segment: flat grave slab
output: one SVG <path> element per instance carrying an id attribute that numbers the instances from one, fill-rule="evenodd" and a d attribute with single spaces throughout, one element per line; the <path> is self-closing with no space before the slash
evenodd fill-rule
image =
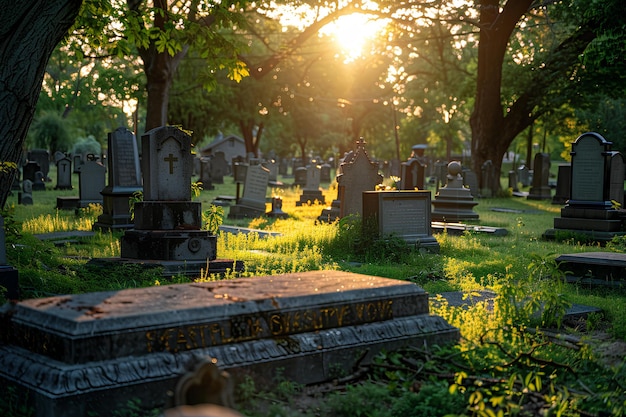
<path id="1" fill-rule="evenodd" d="M 503 228 L 459 223 L 438 222 L 432 221 L 431 225 L 433 233 L 443 233 L 444 231 L 451 234 L 458 235 L 462 234 L 467 231 L 470 232 L 489 234 L 497 236 L 506 236 L 509 232 Z"/>
<path id="2" fill-rule="evenodd" d="M 559 269 L 565 272 L 571 272 L 567 276 L 568 282 L 575 282 L 596 285 L 622 286 L 626 285 L 626 254 L 622 253 L 606 252 L 587 252 L 585 253 L 574 253 L 561 255 L 555 259 L 559 264 Z"/>
<path id="3" fill-rule="evenodd" d="M 200 361 L 215 358 L 220 369 L 229 371 L 236 382 L 250 375 L 260 384 L 269 384 L 280 368 L 284 377 L 303 384 L 330 380 L 339 369 L 349 372 L 361 363 L 366 364 L 382 349 L 391 350 L 406 346 L 434 345 L 458 340 L 459 332 L 440 317 L 429 314 L 428 294 L 414 283 L 339 271 L 313 271 L 300 273 L 72 295 L 26 300 L 2 307 L 0 336 L 0 391 L 10 385 L 18 386 L 30 400 L 35 416 L 56 417 L 86 416 L 91 411 L 109 410 L 116 405 L 122 407 L 131 399 L 140 399 L 144 406 L 162 406 L 180 378 Z"/>

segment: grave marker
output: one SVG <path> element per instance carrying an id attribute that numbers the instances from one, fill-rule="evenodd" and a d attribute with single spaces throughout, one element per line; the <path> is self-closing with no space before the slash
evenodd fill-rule
<path id="1" fill-rule="evenodd" d="M 260 164 L 250 164 L 247 168 L 244 182 L 242 195 L 234 206 L 230 207 L 229 218 L 252 218 L 264 215 L 266 211 L 266 197 L 269 180 L 269 170 Z"/>
<path id="2" fill-rule="evenodd" d="M 87 207 L 91 204 L 103 204 L 103 197 L 101 193 L 105 186 L 106 178 L 106 169 L 103 164 L 99 162 L 93 154 L 90 154 L 85 162 L 76 168 L 79 175 L 79 196 L 78 207 Z"/>
<path id="3" fill-rule="evenodd" d="M 135 135 L 129 130 L 122 127 L 108 134 L 108 154 L 107 161 L 109 166 L 108 173 L 108 184 L 101 192 L 103 199 L 103 212 L 93 226 L 93 230 L 129 229 L 133 227 L 129 206 L 129 200 L 135 192 L 142 192 L 142 183 L 138 149 Z"/>
<path id="4" fill-rule="evenodd" d="M 550 155 L 546 153 L 536 153 L 534 161 L 532 186 L 526 199 L 537 200 L 550 199 L 552 198 L 550 186 L 549 187 L 550 161 Z"/>
<path id="5" fill-rule="evenodd" d="M 57 174 L 57 183 L 54 190 L 69 190 L 73 189 L 72 182 L 72 176 L 71 161 L 68 157 L 64 157 L 56 160 Z"/>

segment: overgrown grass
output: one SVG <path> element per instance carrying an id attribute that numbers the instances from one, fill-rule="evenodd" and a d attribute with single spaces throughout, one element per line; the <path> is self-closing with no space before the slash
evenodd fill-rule
<path id="1" fill-rule="evenodd" d="M 441 250 L 436 254 L 412 249 L 396 238 L 377 240 L 363 233 L 360 218 L 346 218 L 331 225 L 316 221 L 324 206 L 312 204 L 296 207 L 299 189 L 276 189 L 267 194 L 281 195 L 288 219 L 225 220 L 227 224 L 277 232 L 277 236 L 262 237 L 258 234 L 219 234 L 218 257 L 245 261 L 243 276 L 267 275 L 321 269 L 337 269 L 416 282 L 432 295 L 431 310 L 461 329 L 462 339 L 457 345 L 425 352 L 418 348 L 382 355 L 368 373 L 369 383 L 347 384 L 305 410 L 296 401 L 303 388 L 281 380 L 271 393 L 263 392 L 250 381 L 239 386 L 241 406 L 249 416 L 333 416 L 466 415 L 559 415 L 595 415 L 601 411 L 624 416 L 626 365 L 603 365 L 601 357 L 586 340 L 586 331 L 602 330 L 621 340 L 626 340 L 626 293 L 623 289 L 592 288 L 565 284 L 553 260 L 560 254 L 590 251 L 626 251 L 626 241 L 617 240 L 608 247 L 542 240 L 541 233 L 550 228 L 561 207 L 546 202 L 515 198 L 482 199 L 474 210 L 480 214 L 479 224 L 506 228 L 507 237 L 465 231 L 460 237 L 447 233 L 435 235 Z M 24 297 L 151 286 L 163 281 L 158 270 L 127 266 L 99 270 L 86 264 L 90 258 L 119 256 L 119 233 L 99 233 L 57 247 L 32 235 L 64 230 L 90 230 L 99 212 L 95 208 L 66 212 L 54 209 L 56 192 L 47 191 L 35 194 L 36 206 L 15 210 L 8 220 L 18 222 L 20 235 L 8 233 L 8 262 L 20 271 L 20 281 Z M 555 343 L 543 330 L 564 331 L 563 312 L 572 302 L 602 308 L 602 314 L 589 318 L 586 329 L 566 328 L 579 338 L 579 343 Z M 451 307 L 437 294 L 454 290 L 463 291 L 469 299 L 486 288 L 498 294 L 493 302 L 475 302 L 464 308 Z M 235 185 L 228 182 L 201 192 L 198 198 L 206 207 L 217 195 L 235 195 Z M 336 197 L 336 188 L 324 189 L 327 205 Z M 187 277 L 173 277 L 171 282 L 187 282 Z M 538 411 L 530 406 L 533 401 L 540 403 Z M 205 276 L 201 279 L 221 279 L 216 276 Z M 239 275 L 231 272 L 227 279 Z"/>

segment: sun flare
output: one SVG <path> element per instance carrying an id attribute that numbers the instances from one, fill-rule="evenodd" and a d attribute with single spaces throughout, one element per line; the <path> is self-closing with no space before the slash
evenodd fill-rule
<path id="1" fill-rule="evenodd" d="M 366 54 L 365 49 L 368 43 L 381 35 L 386 24 L 385 20 L 376 19 L 369 15 L 355 13 L 349 15 L 343 16 L 325 27 L 321 32 L 322 35 L 331 37 L 348 59 L 352 60 Z"/>

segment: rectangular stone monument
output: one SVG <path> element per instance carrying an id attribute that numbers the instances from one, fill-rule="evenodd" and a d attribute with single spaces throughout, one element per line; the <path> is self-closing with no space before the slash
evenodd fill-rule
<path id="1" fill-rule="evenodd" d="M 533 170 L 533 177 L 532 186 L 526 199 L 537 200 L 550 199 L 552 198 L 551 191 L 549 184 L 550 166 L 551 166 L 550 159 L 550 155 L 546 153 L 537 153 L 535 156 Z"/>
<path id="2" fill-rule="evenodd" d="M 72 175 L 71 160 L 66 157 L 60 159 L 56 161 L 57 173 L 57 183 L 55 187 L 56 190 L 69 190 L 73 189 L 72 182 Z"/>
<path id="3" fill-rule="evenodd" d="M 36 417 L 83 417 L 91 414 L 113 415 L 116 408 L 124 408 L 130 399 L 141 400 L 142 408 L 162 407 L 180 379 L 201 361 L 212 358 L 220 369 L 229 372 L 236 384 L 251 376 L 259 386 L 269 386 L 282 370 L 281 377 L 303 385 L 332 380 L 338 372 L 352 372 L 357 365 L 368 365 L 378 353 L 408 347 L 434 346 L 458 340 L 459 332 L 440 317 L 429 314 L 429 295 L 415 283 L 339 271 L 312 271 L 300 273 L 209 282 L 158 286 L 147 288 L 60 296 L 22 301 L 2 308 L 3 325 L 0 329 L 0 395 L 12 386 L 21 391 Z"/>
<path id="4" fill-rule="evenodd" d="M 296 206 L 300 206 L 310 204 L 325 204 L 325 198 L 320 188 L 321 176 L 321 167 L 314 164 L 312 164 L 306 167 L 306 182 L 302 190 L 299 201 L 296 202 Z"/>
<path id="5" fill-rule="evenodd" d="M 403 190 L 401 191 L 367 191 L 363 193 L 363 224 L 366 230 L 374 229 L 380 238 L 397 237 L 412 245 L 435 252 L 439 252 L 439 245 L 436 239 L 432 236 L 431 221 L 431 191 L 416 191 Z"/>
<path id="6" fill-rule="evenodd" d="M 228 218 L 254 218 L 264 215 L 266 211 L 267 190 L 269 181 L 269 170 L 260 164 L 250 164 L 247 168 L 244 182 L 242 195 L 234 206 L 230 207 Z"/>
<path id="7" fill-rule="evenodd" d="M 41 172 L 41 168 L 39 164 L 37 162 L 33 161 L 28 161 L 22 168 L 22 179 L 25 180 L 29 180 L 33 183 L 36 179 L 36 174 L 37 172 Z"/>
<path id="8" fill-rule="evenodd" d="M 101 193 L 105 186 L 106 176 L 106 168 L 94 157 L 89 158 L 82 164 L 76 168 L 79 175 L 79 198 L 78 207 L 87 207 L 91 204 L 103 204 L 103 197 Z"/>
<path id="9" fill-rule="evenodd" d="M 142 192 L 142 181 L 138 149 L 135 136 L 130 130 L 121 127 L 108 135 L 108 154 L 107 161 L 109 166 L 108 173 L 108 184 L 101 192 L 103 199 L 103 211 L 93 226 L 93 230 L 110 230 L 129 229 L 133 227 L 129 205 L 129 200 L 135 192 Z"/>
<path id="10" fill-rule="evenodd" d="M 44 181 L 50 181 L 48 176 L 50 168 L 50 154 L 47 150 L 43 149 L 34 149 L 29 151 L 26 158 L 30 161 L 35 161 L 40 167 L 39 171 L 43 173 L 44 177 Z"/>
<path id="11" fill-rule="evenodd" d="M 378 165 L 370 160 L 365 149 L 365 143 L 362 139 L 357 142 L 357 148 L 350 162 L 342 164 L 342 172 L 337 177 L 340 195 L 340 217 L 343 217 L 354 214 L 361 215 L 363 207 L 363 191 L 374 191 L 377 185 L 382 183 L 383 178 L 378 171 Z"/>
<path id="12" fill-rule="evenodd" d="M 571 180 L 571 197 L 566 206 L 561 209 L 561 217 L 554 218 L 554 229 L 547 230 L 543 236 L 548 239 L 556 238 L 560 235 L 584 235 L 591 240 L 604 242 L 609 241 L 615 236 L 624 234 L 620 213 L 611 201 L 611 164 L 615 159 L 616 165 L 623 164 L 623 159 L 616 157 L 611 148 L 612 143 L 607 141 L 600 134 L 589 132 L 578 137 L 572 145 Z M 615 168 L 617 172 L 623 171 L 623 166 Z"/>
<path id="13" fill-rule="evenodd" d="M 552 199 L 552 204 L 565 205 L 570 198 L 571 184 L 571 164 L 562 164 L 558 166 L 556 191 Z"/>
<path id="14" fill-rule="evenodd" d="M 218 184 L 223 184 L 225 176 L 229 175 L 230 171 L 230 167 L 227 160 L 226 161 L 224 152 L 218 151 L 211 159 L 211 174 L 212 182 Z"/>
<path id="15" fill-rule="evenodd" d="M 624 157 L 620 152 L 612 151 L 610 158 L 609 187 L 609 197 L 612 203 L 617 203 L 623 210 L 624 206 L 624 188 L 625 170 Z"/>

